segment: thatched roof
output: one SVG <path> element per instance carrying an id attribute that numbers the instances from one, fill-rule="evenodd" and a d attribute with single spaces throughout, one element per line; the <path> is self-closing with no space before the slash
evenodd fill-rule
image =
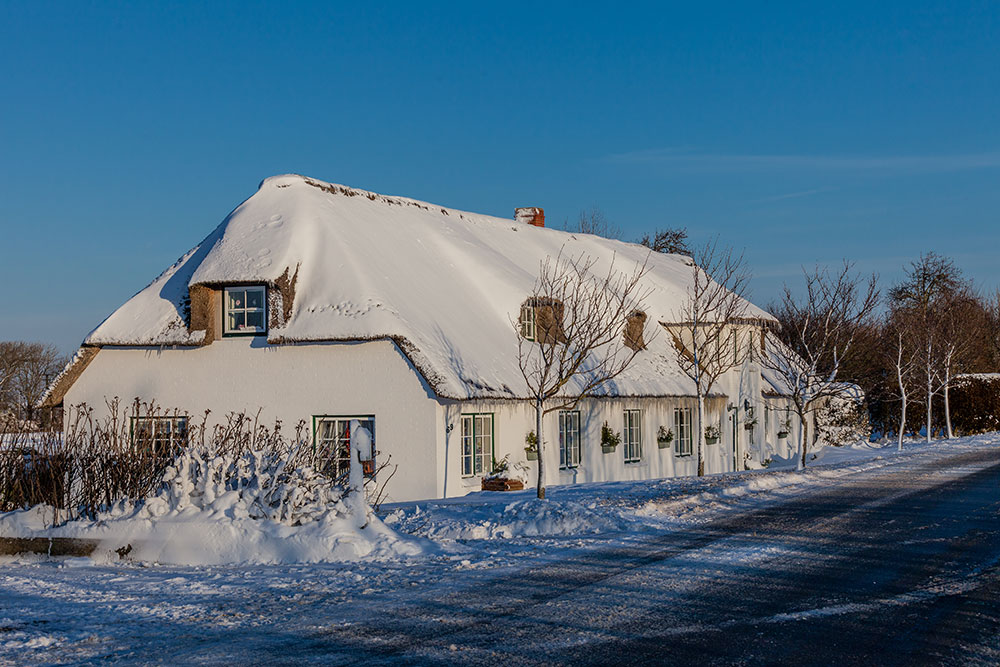
<path id="1" fill-rule="evenodd" d="M 627 273 L 648 261 L 649 271 L 644 280 L 651 292 L 643 307 L 653 321 L 675 321 L 691 275 L 690 258 L 649 252 L 645 247 L 595 236 L 535 227 L 507 219 L 470 213 L 405 198 L 389 197 L 295 175 L 266 178 L 255 194 L 235 209 L 208 237 L 106 319 L 85 339 L 86 346 L 156 346 L 205 344 L 205 331 L 191 328 L 192 287 L 266 283 L 287 296 L 282 318 L 268 330 L 268 342 L 393 339 L 440 396 L 454 398 L 515 398 L 523 395 L 523 382 L 517 364 L 517 341 L 512 323 L 533 286 L 542 260 L 560 254 L 594 258 L 596 271 L 606 271 L 609 264 Z M 693 386 L 678 370 L 668 335 L 656 338 L 608 391 L 615 394 L 655 396 L 692 395 Z M 750 303 L 749 318 L 773 322 L 770 315 Z"/>

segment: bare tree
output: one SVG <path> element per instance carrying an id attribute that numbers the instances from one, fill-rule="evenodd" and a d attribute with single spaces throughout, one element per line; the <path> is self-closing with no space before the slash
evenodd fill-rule
<path id="1" fill-rule="evenodd" d="M 43 395 L 49 381 L 56 376 L 66 362 L 55 346 L 43 343 L 17 341 L 15 342 L 0 342 L 0 413 L 5 412 L 17 419 L 30 420 L 34 418 L 37 404 Z"/>
<path id="2" fill-rule="evenodd" d="M 564 230 L 577 233 L 591 234 L 611 239 L 623 240 L 624 236 L 622 229 L 617 225 L 609 220 L 598 206 L 594 206 L 587 210 L 581 210 L 575 222 L 571 223 L 567 220 L 564 224 Z"/>
<path id="3" fill-rule="evenodd" d="M 732 250 L 719 248 L 716 241 L 712 241 L 694 252 L 691 262 L 691 277 L 685 301 L 675 314 L 676 322 L 664 325 L 672 336 L 677 360 L 681 369 L 695 384 L 697 399 L 697 475 L 704 476 L 705 420 L 705 398 L 720 377 L 743 362 L 740 347 L 747 351 L 750 345 L 741 345 L 738 329 L 746 315 L 748 303 L 745 297 L 750 277 L 741 255 L 735 255 Z"/>
<path id="4" fill-rule="evenodd" d="M 9 407 L 11 400 L 9 392 L 13 379 L 26 356 L 27 343 L 18 341 L 0 341 L 0 410 Z"/>
<path id="5" fill-rule="evenodd" d="M 772 336 L 767 338 L 769 345 L 762 356 L 762 364 L 774 372 L 791 399 L 799 421 L 798 470 L 806 466 L 807 446 L 805 434 L 808 415 L 820 407 L 828 399 L 842 392 L 843 386 L 837 375 L 853 351 L 852 347 L 861 325 L 868 321 L 878 303 L 877 277 L 873 275 L 866 280 L 852 274 L 852 265 L 846 262 L 837 274 L 819 266 L 812 272 L 804 271 L 806 291 L 802 300 L 797 299 L 786 284 L 777 317 L 783 323 L 780 340 Z"/>
<path id="6" fill-rule="evenodd" d="M 646 318 L 641 308 L 649 292 L 641 280 L 648 270 L 645 262 L 630 273 L 618 272 L 613 259 L 605 273 L 594 273 L 596 260 L 587 256 L 567 257 L 561 253 L 555 258 L 548 257 L 541 263 L 540 272 L 531 295 L 522 306 L 520 316 L 513 324 L 518 338 L 518 363 L 535 410 L 538 457 L 537 497 L 545 498 L 543 416 L 553 411 L 570 409 L 625 371 L 641 350 Z"/>
<path id="7" fill-rule="evenodd" d="M 691 256 L 692 252 L 688 245 L 688 236 L 686 228 L 665 228 L 655 230 L 652 237 L 648 234 L 644 234 L 642 238 L 636 242 L 647 247 L 656 252 L 671 254 L 679 254 Z"/>
<path id="8" fill-rule="evenodd" d="M 10 382 L 10 392 L 17 405 L 21 417 L 28 421 L 34 420 L 37 406 L 43 396 L 48 384 L 60 371 L 64 367 L 66 360 L 54 345 L 42 343 L 24 343 L 23 354 Z"/>
<path id="9" fill-rule="evenodd" d="M 887 344 L 891 339 L 891 346 L 886 344 L 885 353 L 893 369 L 898 389 L 898 396 L 901 402 L 897 444 L 897 449 L 901 452 L 906 425 L 908 401 L 912 398 L 910 389 L 918 363 L 918 354 L 911 344 L 913 322 L 903 313 L 890 313 L 886 318 L 884 326 Z"/>
<path id="10" fill-rule="evenodd" d="M 947 394 L 956 364 L 972 345 L 964 318 L 968 316 L 968 301 L 972 299 L 970 283 L 950 259 L 929 251 L 912 263 L 906 273 L 906 279 L 891 289 L 889 293 L 893 312 L 911 322 L 906 329 L 911 346 L 919 350 L 923 396 L 925 404 L 925 438 L 929 443 L 934 432 L 933 413 L 933 399 L 940 392 Z M 952 436 L 946 396 L 946 417 L 948 438 Z"/>

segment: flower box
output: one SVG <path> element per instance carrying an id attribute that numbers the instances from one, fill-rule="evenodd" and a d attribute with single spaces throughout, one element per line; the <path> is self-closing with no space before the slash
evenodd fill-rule
<path id="1" fill-rule="evenodd" d="M 538 461 L 538 451 L 536 450 L 526 448 L 525 451 L 526 456 L 526 460 L 531 461 Z"/>
<path id="2" fill-rule="evenodd" d="M 502 478 L 482 478 L 481 483 L 481 487 L 483 491 L 516 491 L 525 489 L 522 481 L 514 479 L 514 480 Z"/>
<path id="3" fill-rule="evenodd" d="M 602 444 L 601 448 L 603 453 L 607 454 L 609 453 L 613 453 L 617 450 L 615 445 L 608 445 Z"/>
<path id="4" fill-rule="evenodd" d="M 668 449 L 671 445 L 671 440 L 657 439 L 657 445 L 659 449 Z"/>
<path id="5" fill-rule="evenodd" d="M 719 442 L 719 438 L 717 437 L 706 437 L 706 444 L 709 445 L 717 444 Z"/>

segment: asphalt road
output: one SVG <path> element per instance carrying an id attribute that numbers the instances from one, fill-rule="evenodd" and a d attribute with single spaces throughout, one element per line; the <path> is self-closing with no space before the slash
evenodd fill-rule
<path id="1" fill-rule="evenodd" d="M 467 589 L 441 586 L 438 593 L 386 611 L 370 621 L 299 639 L 287 654 L 256 657 L 265 661 L 290 662 L 464 664 L 858 664 L 901 665 L 938 664 L 1000 664 L 1000 461 L 996 448 L 946 458 L 910 470 L 870 474 L 822 488 L 785 503 L 738 514 L 684 532 L 645 537 L 613 548 L 597 548 Z"/>

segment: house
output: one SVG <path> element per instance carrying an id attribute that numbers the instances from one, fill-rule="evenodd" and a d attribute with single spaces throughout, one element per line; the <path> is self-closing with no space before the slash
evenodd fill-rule
<path id="1" fill-rule="evenodd" d="M 688 257 L 653 253 L 639 245 L 545 228 L 542 209 L 518 209 L 514 220 L 468 213 L 410 199 L 386 196 L 294 175 L 270 177 L 202 241 L 94 329 L 45 399 L 46 405 L 88 405 L 100 413 L 109 398 L 152 400 L 180 416 L 138 426 L 168 434 L 184 430 L 186 420 L 211 409 L 215 419 L 231 411 L 261 412 L 261 418 L 293 425 L 305 419 L 318 456 L 343 458 L 351 421 L 358 420 L 375 438 L 376 459 L 400 466 L 386 491 L 393 501 L 461 495 L 480 488 L 480 478 L 503 456 L 525 461 L 525 439 L 535 419 L 517 363 L 518 333 L 525 334 L 531 312 L 523 312 L 543 259 L 560 254 L 592 256 L 599 271 L 613 264 L 625 273 L 648 261 L 646 310 L 652 326 L 668 326 L 685 296 L 692 268 Z M 592 481 L 651 479 L 695 474 L 692 417 L 695 413 L 694 385 L 679 369 L 670 335 L 655 336 L 601 397 L 584 400 L 573 410 L 545 417 L 547 485 Z M 769 400 L 759 366 L 751 359 L 716 383 L 708 402 L 709 423 L 717 424 L 722 436 L 705 451 L 707 472 L 731 471 L 767 456 L 790 457 L 795 437 L 777 438 L 778 425 L 754 418 Z M 746 318 L 739 326 L 747 345 L 761 345 L 774 317 L 749 303 Z M 599 436 L 604 423 L 623 436 L 614 453 L 603 453 Z M 661 425 L 677 434 L 670 448 L 658 448 L 656 434 Z"/>

